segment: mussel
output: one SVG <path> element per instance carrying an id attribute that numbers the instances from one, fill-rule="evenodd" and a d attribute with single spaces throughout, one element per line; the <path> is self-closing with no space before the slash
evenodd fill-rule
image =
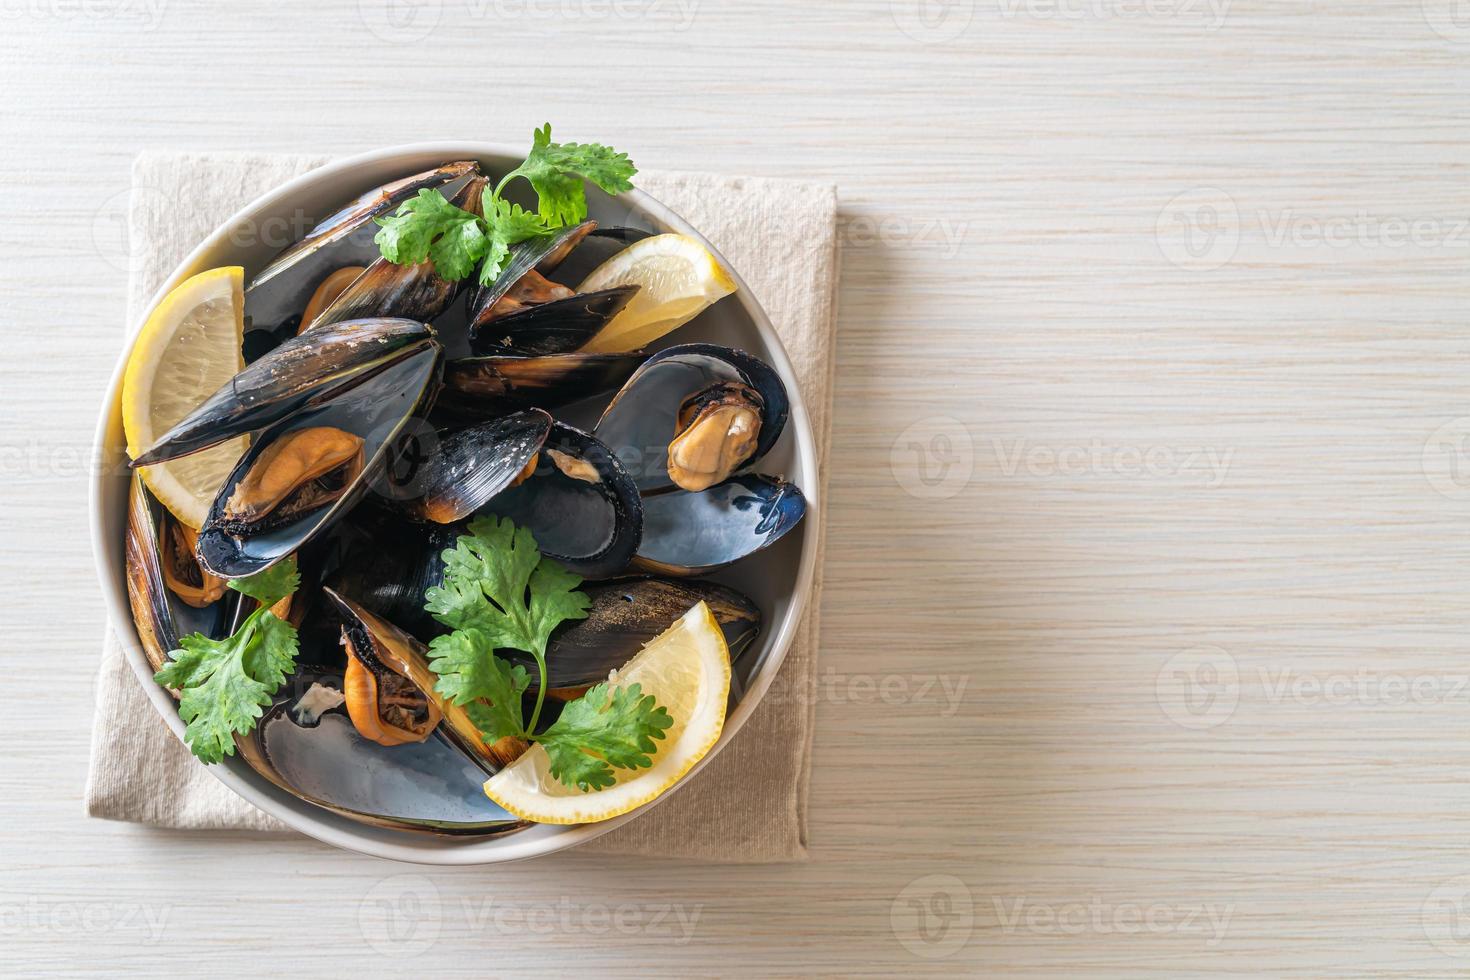
<path id="1" fill-rule="evenodd" d="M 706 344 L 689 344 L 668 348 L 648 358 L 632 375 L 605 410 L 593 433 L 630 466 L 641 490 L 650 491 L 675 485 L 691 491 L 705 490 L 765 455 L 781 435 L 789 413 L 789 399 L 778 374 L 763 362 L 742 350 Z"/>
<path id="2" fill-rule="evenodd" d="M 643 495 L 645 530 L 634 564 L 639 569 L 683 576 L 713 572 L 772 544 L 802 520 L 807 504 L 799 489 L 783 480 L 757 475 L 732 475 L 758 462 L 782 435 L 789 412 L 789 398 L 779 376 L 768 365 L 744 351 L 704 343 L 670 347 L 650 357 L 629 379 L 604 412 L 593 432 L 632 469 Z"/>
<path id="3" fill-rule="evenodd" d="M 437 729 L 491 773 L 517 758 L 527 747 L 523 741 L 508 737 L 488 746 L 463 708 L 435 691 L 436 676 L 429 666 L 426 645 L 347 598 L 328 588 L 323 591 L 334 604 L 342 621 L 342 645 L 349 658 L 343 688 L 347 711 L 360 735 L 385 746 L 424 741 Z"/>
<path id="4" fill-rule="evenodd" d="M 227 588 L 226 580 L 210 573 L 200 565 L 196 554 L 198 531 L 184 524 L 165 510 L 158 536 L 158 545 L 164 583 L 170 592 L 186 605 L 201 609 L 211 606 L 225 595 Z"/>
<path id="5" fill-rule="evenodd" d="M 135 467 L 181 457 L 241 435 L 259 431 L 309 407 L 320 405 L 430 344 L 437 349 L 433 331 L 423 323 L 403 319 L 387 318 L 344 322 L 287 341 L 249 365 L 132 462 Z"/>
<path id="6" fill-rule="evenodd" d="M 406 513 L 419 519 L 447 525 L 464 520 L 532 469 L 552 426 L 552 417 L 537 408 L 450 432 L 430 432 L 398 443 L 387 467 L 389 490 Z"/>
<path id="7" fill-rule="evenodd" d="M 359 507 L 348 519 L 338 523 L 324 540 L 323 579 L 336 593 L 350 597 L 369 611 L 425 641 L 447 630 L 425 611 L 425 591 L 442 584 L 444 569 L 442 552 L 455 546 L 458 536 L 466 532 L 463 525 L 405 522 L 397 512 L 388 508 Z"/>
<path id="8" fill-rule="evenodd" d="M 303 238 L 281 252 L 253 279 L 245 293 L 245 313 L 252 331 L 296 332 L 298 322 L 315 291 L 335 272 L 345 267 L 366 267 L 380 256 L 373 239 L 378 229 L 373 219 L 390 213 L 422 189 L 438 187 L 452 195 L 477 169 L 476 162 L 460 161 L 397 180 L 363 194 L 314 227 Z"/>
<path id="9" fill-rule="evenodd" d="M 314 613 L 305 630 L 297 671 L 274 697 L 251 733 L 236 740 L 239 757 L 266 780 L 303 800 L 354 820 L 374 826 L 451 835 L 492 835 L 518 830 L 526 825 L 485 798 L 481 788 L 491 764 L 452 738 L 448 724 L 442 721 L 421 740 L 388 745 L 361 735 L 349 713 L 349 688 L 339 646 L 344 624 L 332 606 Z M 324 634 L 329 623 L 333 629 L 329 641 L 308 645 L 304 636 Z M 392 646 L 380 643 L 364 647 L 365 654 Z"/>
<path id="10" fill-rule="evenodd" d="M 733 477 L 704 491 L 692 492 L 672 488 L 643 495 L 644 536 L 632 566 L 644 571 L 679 576 L 707 575 L 774 544 L 803 520 L 807 506 L 804 495 L 793 483 L 771 477 L 753 474 Z"/>
<path id="11" fill-rule="evenodd" d="M 127 593 L 144 654 L 155 671 L 163 668 L 170 650 L 178 649 L 180 637 L 197 632 L 216 639 L 226 635 L 238 594 L 223 588 L 215 601 L 201 603 L 202 593 L 175 588 L 180 577 L 191 577 L 176 567 L 186 557 L 179 554 L 175 528 L 183 527 L 151 494 L 139 475 L 134 475 L 129 493 L 125 553 Z"/>
<path id="12" fill-rule="evenodd" d="M 498 413 L 524 407 L 554 408 L 610 391 L 622 384 L 643 360 L 642 352 L 588 353 L 578 350 L 622 310 L 639 288 L 628 286 L 583 294 L 547 278 L 596 227 L 591 221 L 513 246 L 507 267 L 492 285 L 478 287 L 469 297 L 469 356 L 451 361 L 446 370 L 446 391 L 440 407 L 464 416 Z"/>
<path id="13" fill-rule="evenodd" d="M 453 359 L 447 363 L 444 377 L 445 388 L 437 404 L 441 409 L 458 416 L 482 417 L 532 406 L 551 409 L 615 389 L 633 373 L 644 359 L 643 353 L 611 354 L 589 354 L 574 352 L 536 355 L 492 354 Z"/>
<path id="14" fill-rule="evenodd" d="M 378 317 L 399 317 L 425 322 L 434 321 L 448 308 L 458 293 L 462 283 L 449 281 L 438 274 L 431 260 L 409 266 L 396 264 L 385 258 L 376 258 L 310 320 L 303 318 L 302 332 L 314 331 L 336 322 Z M 483 177 L 472 176 L 452 198 L 451 203 L 463 210 L 479 214 L 482 192 L 486 182 Z"/>
<path id="15" fill-rule="evenodd" d="M 270 443 L 236 484 L 221 509 L 214 526 L 234 536 L 257 535 L 292 522 L 304 514 L 340 499 L 364 470 L 364 438 L 333 426 L 316 426 L 287 431 Z"/>
<path id="16" fill-rule="evenodd" d="M 426 408 L 438 383 L 442 352 L 429 327 L 409 321 L 382 319 L 345 322 L 292 339 L 245 369 L 146 452 L 134 465 L 174 458 L 248 431 L 259 434 L 221 486 L 199 535 L 197 553 L 204 570 L 226 579 L 258 573 L 301 547 L 345 513 L 366 492 L 395 441 Z"/>
<path id="17" fill-rule="evenodd" d="M 643 577 L 616 581 L 585 584 L 582 589 L 592 599 L 586 618 L 563 624 L 551 637 L 546 654 L 549 690 L 574 691 L 607 679 L 609 672 L 624 665 L 699 601 L 705 601 L 720 624 L 733 658 L 757 636 L 762 616 L 753 602 L 735 590 L 712 582 L 671 580 Z M 526 665 L 535 685 L 537 671 L 533 660 L 512 650 L 501 654 Z"/>
<path id="18" fill-rule="evenodd" d="M 510 518 L 517 526 L 531 529 L 542 553 L 587 579 L 609 578 L 623 571 L 637 552 L 642 535 L 642 509 L 637 487 L 624 467 L 608 449 L 588 433 L 558 422 L 553 424 L 541 451 L 533 474 L 523 482 L 502 491 L 487 503 L 483 511 Z"/>
<path id="19" fill-rule="evenodd" d="M 479 355 L 508 353 L 526 355 L 563 354 L 578 350 L 602 329 L 638 293 L 638 286 L 625 286 L 583 294 L 548 278 L 596 228 L 596 222 L 588 221 L 514 246 L 505 269 L 491 285 L 480 287 L 470 294 L 468 316 L 472 351 Z"/>

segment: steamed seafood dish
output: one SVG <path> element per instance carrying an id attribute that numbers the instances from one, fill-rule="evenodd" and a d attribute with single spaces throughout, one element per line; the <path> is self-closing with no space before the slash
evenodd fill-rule
<path id="1" fill-rule="evenodd" d="M 557 144 L 546 127 L 519 168 L 499 174 L 475 161 L 450 161 L 372 189 L 349 201 L 262 267 L 209 269 L 175 287 L 144 324 L 126 369 L 122 410 L 134 472 L 126 533 L 127 584 L 137 632 L 159 683 L 177 699 L 189 749 L 207 765 L 233 755 L 275 786 L 337 814 L 378 826 L 457 835 L 510 833 L 536 822 L 580 824 L 636 809 L 677 783 L 712 747 L 751 667 L 740 658 L 762 629 L 763 609 L 740 589 L 739 563 L 771 547 L 803 522 L 807 500 L 767 459 L 788 435 L 791 395 L 777 370 L 746 350 L 681 338 L 679 331 L 737 288 L 731 273 L 695 238 L 591 221 L 586 195 L 626 192 L 636 171 L 626 156 L 598 144 Z"/>

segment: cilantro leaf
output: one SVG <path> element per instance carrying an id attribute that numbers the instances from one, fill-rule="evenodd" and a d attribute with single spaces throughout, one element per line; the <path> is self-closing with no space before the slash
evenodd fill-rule
<path id="1" fill-rule="evenodd" d="M 487 188 L 482 195 L 483 208 L 488 231 L 485 259 L 480 271 L 479 280 L 485 286 L 493 284 L 502 272 L 510 256 L 510 246 L 549 233 L 552 229 L 547 226 L 538 214 L 526 211 L 520 206 L 494 196 L 493 192 Z"/>
<path id="2" fill-rule="evenodd" d="M 233 636 L 216 640 L 197 632 L 180 639 L 180 649 L 169 651 L 170 660 L 155 675 L 155 681 L 180 692 L 180 715 L 186 723 L 185 740 L 196 757 L 211 765 L 236 752 L 235 735 L 249 733 L 288 675 L 294 671 L 299 644 L 296 629 L 270 612 L 270 607 L 296 590 L 300 579 L 294 555 L 271 568 L 244 579 L 230 580 L 229 587 L 260 602 Z"/>
<path id="3" fill-rule="evenodd" d="M 585 618 L 591 599 L 575 589 L 582 579 L 549 559 L 542 559 L 530 530 L 517 527 L 507 518 L 488 516 L 471 521 L 468 534 L 459 538 L 456 547 L 442 553 L 446 564 L 443 586 L 426 590 L 426 609 L 449 628 L 483 630 L 492 648 L 514 648 L 543 658 L 550 633 L 565 620 Z"/>
<path id="4" fill-rule="evenodd" d="M 261 605 L 269 607 L 289 595 L 293 594 L 299 586 L 300 579 L 294 554 L 279 562 L 272 567 L 247 578 L 230 580 L 228 584 L 231 589 L 257 600 Z"/>
<path id="5" fill-rule="evenodd" d="M 155 674 L 155 681 L 180 691 L 180 715 L 187 724 L 185 739 L 194 755 L 206 763 L 217 763 L 235 751 L 234 735 L 250 732 L 286 676 L 294 669 L 298 646 L 296 630 L 262 607 L 250 616 L 235 635 L 216 641 L 198 633 L 180 639 L 181 649 L 170 652 L 171 661 Z"/>
<path id="6" fill-rule="evenodd" d="M 591 687 L 582 697 L 567 704 L 558 719 L 543 733 L 532 737 L 547 750 L 552 775 L 566 785 L 574 785 L 584 792 L 606 788 L 615 782 L 614 769 L 649 768 L 652 764 L 651 754 L 656 751 L 655 739 L 663 739 L 674 720 L 652 695 L 643 695 L 640 684 L 614 688 L 604 683 Z"/>
<path id="7" fill-rule="evenodd" d="M 524 732 L 521 696 L 529 685 L 529 677 L 524 667 L 512 664 L 494 655 L 494 648 L 485 631 L 468 629 L 435 638 L 430 644 L 430 667 L 438 676 L 436 690 L 457 704 L 462 705 L 489 745 L 505 737 L 518 737 Z"/>
<path id="8" fill-rule="evenodd" d="M 454 205 L 437 189 L 426 188 L 402 204 L 395 215 L 374 219 L 380 227 L 374 239 L 384 257 L 396 264 L 416 264 L 432 258 L 437 272 L 445 278 L 457 280 L 467 276 L 488 245 L 481 227 L 479 217 Z"/>
<path id="9" fill-rule="evenodd" d="M 584 220 L 588 214 L 584 181 L 592 182 L 611 195 L 631 189 L 636 168 L 626 155 L 602 144 L 553 143 L 550 123 L 534 132 L 533 147 L 521 165 L 503 177 L 496 188 L 483 191 L 481 215 L 462 209 L 445 198 L 439 189 L 425 188 L 401 205 L 394 215 L 374 219 L 380 228 L 374 239 L 382 256 L 395 264 L 406 265 L 432 260 L 437 275 L 454 282 L 469 276 L 482 258 L 478 281 L 488 287 L 503 273 L 513 245 Z M 530 182 L 538 197 L 537 211 L 530 212 L 499 197 L 505 186 L 519 176 Z"/>
<path id="10" fill-rule="evenodd" d="M 581 222 L 588 215 L 583 180 L 591 181 L 608 193 L 615 194 L 632 188 L 631 179 L 638 171 L 627 156 L 601 144 L 552 143 L 551 127 L 548 123 L 534 132 L 533 147 L 522 165 L 502 179 L 501 187 L 517 176 L 526 178 L 537 192 L 539 215 L 553 228 Z"/>
<path id="11" fill-rule="evenodd" d="M 449 281 L 458 281 L 467 277 L 474 271 L 475 265 L 486 253 L 491 244 L 482 228 L 482 222 L 468 212 L 460 212 L 469 216 L 472 220 L 457 221 L 430 246 L 429 257 L 433 263 L 436 274 Z"/>

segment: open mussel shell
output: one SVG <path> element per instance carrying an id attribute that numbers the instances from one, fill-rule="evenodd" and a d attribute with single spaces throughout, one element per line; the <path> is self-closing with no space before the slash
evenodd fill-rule
<path id="1" fill-rule="evenodd" d="M 480 417 L 530 406 L 551 409 L 616 389 L 635 371 L 645 357 L 640 351 L 626 354 L 601 354 L 571 353 L 530 356 L 516 355 L 494 355 L 453 359 L 446 364 L 443 392 L 437 406 L 459 416 Z"/>
<path id="2" fill-rule="evenodd" d="M 582 293 L 531 306 L 481 324 L 472 324 L 470 330 L 470 347 L 474 354 L 500 354 L 547 355 L 574 352 L 584 345 L 624 308 L 641 287 L 634 285 L 627 285 L 594 292 Z"/>
<path id="3" fill-rule="evenodd" d="M 432 329 L 422 323 L 404 319 L 380 318 L 344 322 L 289 340 L 245 368 L 136 459 L 133 466 L 148 465 L 196 452 L 240 435 L 262 430 L 306 408 L 329 400 L 413 352 L 435 344 Z"/>
<path id="4" fill-rule="evenodd" d="M 642 534 L 642 508 L 637 487 L 620 462 L 597 440 L 586 432 L 555 422 L 541 450 L 534 473 L 528 479 L 499 493 L 483 510 L 512 520 L 518 527 L 530 529 L 542 554 L 559 562 L 577 574 L 589 579 L 608 578 L 622 572 L 637 551 Z"/>
<path id="5" fill-rule="evenodd" d="M 432 260 L 410 265 L 400 265 L 381 257 L 376 259 L 309 323 L 304 325 L 304 331 L 316 331 L 327 325 L 341 321 L 374 317 L 400 317 L 426 322 L 436 319 L 451 305 L 462 283 L 445 279 L 436 272 Z M 484 178 L 476 176 L 468 180 L 451 201 L 457 208 L 479 214 L 481 193 L 486 183 Z"/>
<path id="6" fill-rule="evenodd" d="M 440 725 L 424 742 L 385 746 L 361 736 L 345 711 L 345 684 L 342 667 L 311 663 L 300 667 L 275 697 L 251 733 L 235 740 L 241 759 L 269 782 L 295 797 L 356 822 L 383 828 L 456 836 L 489 836 L 513 832 L 528 826 L 483 796 L 486 768 L 454 742 Z"/>
<path id="7" fill-rule="evenodd" d="M 301 314 L 318 285 L 335 270 L 349 266 L 366 266 L 379 258 L 379 250 L 373 239 L 378 230 L 374 219 L 389 214 L 422 189 L 437 187 L 451 194 L 478 169 L 473 161 L 460 161 L 397 180 L 361 195 L 313 228 L 304 237 L 277 255 L 251 282 L 245 293 L 245 313 L 252 331 L 279 331 L 288 325 L 287 321 Z"/>
<path id="8" fill-rule="evenodd" d="M 479 286 L 469 294 L 467 317 L 472 328 L 489 322 L 496 317 L 495 306 L 532 271 L 542 275 L 551 274 L 596 227 L 596 221 L 586 221 L 579 224 L 562 228 L 551 234 L 538 236 L 512 246 L 504 268 L 493 283 Z"/>
<path id="9" fill-rule="evenodd" d="M 492 285 L 478 287 L 469 297 L 467 315 L 471 348 L 476 355 L 509 354 L 532 355 L 564 354 L 579 350 L 624 308 L 640 288 L 633 284 L 582 294 L 561 283 L 547 279 L 596 228 L 596 222 L 588 221 L 515 245 L 505 268 Z"/>
<path id="10" fill-rule="evenodd" d="M 429 432 L 423 436 L 396 444 L 387 469 L 388 489 L 405 512 L 416 519 L 448 525 L 468 518 L 513 482 L 537 456 L 552 427 L 552 416 L 536 408 L 447 433 Z"/>
<path id="11" fill-rule="evenodd" d="M 749 599 L 735 590 L 710 582 L 636 578 L 612 582 L 592 583 L 581 587 L 591 600 L 587 618 L 563 624 L 551 637 L 546 653 L 549 689 L 577 689 L 606 680 L 612 670 L 620 668 L 700 601 L 707 602 L 723 632 L 733 658 L 757 635 L 761 621 L 760 609 Z M 509 650 L 501 652 L 528 667 L 534 687 L 538 674 L 534 660 Z"/>
<path id="12" fill-rule="evenodd" d="M 298 411 L 260 434 L 222 485 L 199 537 L 198 555 L 205 568 L 225 578 L 242 578 L 264 570 L 304 545 L 350 510 L 375 479 L 393 442 L 416 417 L 438 383 L 442 352 L 437 342 L 427 338 L 415 347 L 401 350 L 398 357 L 369 378 L 329 400 Z M 250 530 L 239 529 L 235 514 L 239 500 L 237 486 L 247 490 L 259 480 L 257 462 L 267 465 L 278 441 L 298 438 L 309 430 L 358 440 L 358 463 L 342 483 L 317 494 L 321 504 L 291 514 L 289 519 L 264 521 Z"/>
<path id="13" fill-rule="evenodd" d="M 196 607 L 183 601 L 168 586 L 161 543 L 173 518 L 148 490 L 139 476 L 135 475 L 129 492 L 127 529 L 125 539 L 126 583 L 131 610 L 145 656 L 155 671 L 160 670 L 168 660 L 168 653 L 180 647 L 180 637 L 198 632 L 214 639 L 228 635 L 232 607 L 239 598 L 239 594 L 228 590 L 219 600 L 204 607 Z"/>
<path id="14" fill-rule="evenodd" d="M 435 688 L 437 677 L 429 667 L 428 648 L 417 639 L 348 598 L 327 587 L 323 592 L 333 604 L 342 621 L 343 641 L 349 655 L 380 678 L 390 674 L 410 683 L 424 701 L 425 709 L 441 719 L 437 730 L 468 755 L 489 775 L 516 759 L 526 748 L 525 743 L 513 738 L 507 738 L 488 746 L 462 706 L 443 697 Z M 348 703 L 349 717 L 355 717 L 354 709 L 372 713 L 371 705 L 356 706 Z"/>
<path id="15" fill-rule="evenodd" d="M 691 492 L 673 488 L 643 495 L 644 534 L 633 565 L 640 570 L 679 576 L 701 575 L 713 572 L 772 545 L 803 520 L 807 501 L 794 484 L 760 475 L 745 475 L 732 478 L 705 491 Z"/>
<path id="16" fill-rule="evenodd" d="M 668 446 L 680 431 L 679 416 L 686 399 L 721 383 L 738 383 L 756 391 L 760 402 L 760 429 L 753 452 L 736 469 L 746 467 L 764 456 L 780 437 L 789 414 L 789 398 L 778 374 L 758 358 L 737 349 L 708 344 L 690 344 L 671 347 L 652 355 L 636 370 L 607 407 L 593 433 L 629 466 L 641 490 L 648 491 L 671 487 Z"/>

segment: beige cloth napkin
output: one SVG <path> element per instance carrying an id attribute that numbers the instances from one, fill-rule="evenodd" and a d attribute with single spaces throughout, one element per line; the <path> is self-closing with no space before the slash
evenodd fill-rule
<path id="1" fill-rule="evenodd" d="M 638 185 L 698 227 L 743 275 L 775 325 L 792 360 L 813 421 L 824 476 L 832 385 L 836 277 L 836 194 L 833 186 L 757 178 L 641 173 Z M 814 712 L 810 699 L 768 697 L 733 741 L 685 787 L 643 817 L 584 845 L 586 851 L 736 862 L 767 862 L 805 858 L 807 797 Z M 225 788 L 194 761 L 148 703 L 110 631 L 102 654 L 86 801 L 90 815 L 169 828 L 283 831 L 288 828 Z M 130 279 L 128 321 L 133 324 L 154 291 L 197 242 L 251 199 L 330 158 L 300 155 L 149 153 L 134 160 L 129 246 L 135 261 Z M 773 690 L 808 691 L 815 679 L 821 564 L 808 612 Z"/>

